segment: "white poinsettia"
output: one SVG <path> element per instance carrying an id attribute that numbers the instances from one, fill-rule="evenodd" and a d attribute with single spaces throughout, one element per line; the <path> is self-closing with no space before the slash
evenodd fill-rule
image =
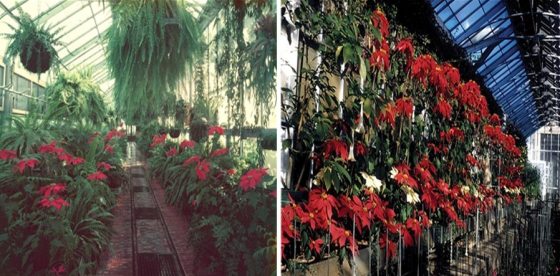
<path id="1" fill-rule="evenodd" d="M 466 194 L 469 193 L 470 189 L 470 187 L 466 185 L 464 186 L 462 186 L 461 189 L 462 194 Z"/>
<path id="2" fill-rule="evenodd" d="M 420 202 L 420 200 L 419 196 L 413 189 L 408 186 L 402 184 L 401 189 L 405 192 L 406 196 L 406 201 L 409 203 L 414 204 Z"/>
<path id="3" fill-rule="evenodd" d="M 521 191 L 519 188 L 509 189 L 508 187 L 504 187 L 505 191 L 509 193 L 518 195 Z"/>
<path id="4" fill-rule="evenodd" d="M 383 184 L 379 179 L 374 176 L 370 175 L 365 172 L 361 172 L 362 177 L 366 180 L 365 186 L 369 189 L 372 188 L 377 190 L 378 191 L 379 191 Z"/>
<path id="5" fill-rule="evenodd" d="M 399 173 L 397 169 L 394 167 L 393 167 L 390 172 L 390 177 L 393 179 L 395 179 L 396 175 Z"/>

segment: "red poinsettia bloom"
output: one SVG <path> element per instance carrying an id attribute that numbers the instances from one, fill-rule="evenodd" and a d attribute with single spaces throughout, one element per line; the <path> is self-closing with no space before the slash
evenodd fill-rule
<path id="1" fill-rule="evenodd" d="M 447 63 L 444 63 L 442 67 L 444 74 L 447 78 L 449 86 L 453 88 L 459 85 L 461 80 L 460 77 L 460 73 L 458 69 Z"/>
<path id="2" fill-rule="evenodd" d="M 43 195 L 45 197 L 49 197 L 55 195 L 57 195 L 65 191 L 66 187 L 67 186 L 63 183 L 53 183 L 45 186 L 43 186 L 39 189 L 39 193 Z"/>
<path id="3" fill-rule="evenodd" d="M 468 154 L 466 158 L 466 160 L 470 165 L 474 167 L 475 166 L 477 166 L 478 162 L 476 158 L 470 154 Z"/>
<path id="4" fill-rule="evenodd" d="M 120 131 L 115 129 L 111 129 L 107 134 L 104 139 L 105 142 L 108 142 L 114 138 L 117 137 L 117 138 L 124 137 L 125 135 L 124 131 Z"/>
<path id="5" fill-rule="evenodd" d="M 387 104 L 382 108 L 380 113 L 376 119 L 376 120 L 379 125 L 379 122 L 383 122 L 392 126 L 394 126 L 396 121 L 395 121 L 397 109 L 394 103 L 391 102 Z"/>
<path id="6" fill-rule="evenodd" d="M 263 177 L 268 174 L 267 172 L 267 168 L 255 168 L 248 171 L 243 175 L 241 176 L 239 185 L 243 191 L 247 191 L 251 189 L 253 189 L 261 182 L 262 178 Z"/>
<path id="7" fill-rule="evenodd" d="M 15 150 L 9 150 L 3 149 L 1 150 L 0 151 L 0 160 L 8 160 L 13 159 L 17 157 L 17 154 Z"/>
<path id="8" fill-rule="evenodd" d="M 410 175 L 410 167 L 405 164 L 401 164 L 394 167 L 398 170 L 397 174 L 394 176 L 394 180 L 399 184 L 402 185 L 406 185 L 414 189 L 418 189 L 418 185 L 416 180 Z"/>
<path id="9" fill-rule="evenodd" d="M 58 276 L 62 275 L 66 272 L 65 270 L 65 266 L 62 264 L 61 264 L 57 266 L 53 266 L 51 269 L 51 272 L 55 273 L 56 276 Z"/>
<path id="10" fill-rule="evenodd" d="M 379 46 L 375 49 L 373 51 L 369 59 L 370 65 L 372 67 L 378 69 L 376 70 L 381 70 L 385 71 L 389 69 L 390 67 L 390 50 L 389 46 L 385 40 L 383 40 Z"/>
<path id="11" fill-rule="evenodd" d="M 216 157 L 227 154 L 229 151 L 229 149 L 227 148 L 223 148 L 215 150 L 211 153 L 210 157 L 211 156 L 212 157 Z"/>
<path id="12" fill-rule="evenodd" d="M 210 126 L 208 131 L 208 135 L 210 135 L 210 136 L 215 134 L 222 135 L 225 133 L 224 128 L 220 127 L 222 126 Z"/>
<path id="13" fill-rule="evenodd" d="M 414 236 L 417 240 L 421 233 L 421 225 L 417 218 L 408 218 L 405 223 L 407 228 L 411 230 L 414 234 Z"/>
<path id="14" fill-rule="evenodd" d="M 501 125 L 501 121 L 499 116 L 496 114 L 492 114 L 489 119 L 491 124 L 496 125 Z"/>
<path id="15" fill-rule="evenodd" d="M 332 195 L 327 193 L 326 190 L 319 188 L 313 188 L 309 193 L 309 207 L 323 214 L 320 215 L 325 215 L 328 220 L 332 219 L 333 209 L 337 209 L 337 203 L 336 198 Z"/>
<path id="16" fill-rule="evenodd" d="M 320 254 L 321 248 L 323 244 L 323 241 L 320 237 L 319 239 L 313 240 L 311 240 L 309 245 L 310 249 L 314 251 L 318 254 Z"/>
<path id="17" fill-rule="evenodd" d="M 451 105 L 445 100 L 443 99 L 439 99 L 435 107 L 435 111 L 444 118 L 447 119 L 451 119 L 451 115 L 452 109 Z"/>
<path id="18" fill-rule="evenodd" d="M 108 171 L 113 167 L 108 163 L 104 162 L 100 162 L 96 164 L 98 169 L 102 169 L 106 171 Z"/>
<path id="19" fill-rule="evenodd" d="M 365 145 L 362 142 L 358 141 L 357 141 L 354 146 L 354 154 L 357 156 L 363 156 L 367 153 L 367 149 Z"/>
<path id="20" fill-rule="evenodd" d="M 107 179 L 107 175 L 100 171 L 97 171 L 88 175 L 87 179 L 91 181 L 100 181 L 105 180 Z"/>
<path id="21" fill-rule="evenodd" d="M 166 157 L 172 157 L 177 155 L 178 151 L 176 147 L 173 147 L 171 148 L 165 153 Z"/>
<path id="22" fill-rule="evenodd" d="M 201 160 L 197 165 L 195 168 L 195 170 L 198 180 L 205 180 L 207 179 L 207 175 L 210 170 L 210 164 L 209 162 L 205 160 Z"/>
<path id="23" fill-rule="evenodd" d="M 167 135 L 165 132 L 164 134 L 158 135 L 154 135 L 152 139 L 152 143 L 150 144 L 150 148 L 152 148 L 158 145 L 165 143 L 166 137 L 167 139 Z"/>
<path id="24" fill-rule="evenodd" d="M 25 168 L 29 168 L 31 169 L 35 168 L 38 163 L 39 163 L 38 160 L 34 159 L 22 159 L 24 160 L 20 160 L 15 166 L 14 169 L 22 175 L 25 170 Z"/>
<path id="25" fill-rule="evenodd" d="M 400 98 L 395 101 L 396 106 L 396 110 L 399 115 L 405 117 L 410 118 L 412 117 L 413 109 L 414 106 L 411 98 L 409 97 L 402 97 L 404 98 Z"/>
<path id="26" fill-rule="evenodd" d="M 380 248 L 385 249 L 386 247 L 386 254 L 385 258 L 389 259 L 390 258 L 394 258 L 396 255 L 396 251 L 397 247 L 396 243 L 386 238 L 386 234 L 382 234 L 379 238 L 379 244 Z"/>
<path id="27" fill-rule="evenodd" d="M 113 154 L 114 150 L 112 146 L 107 144 L 106 146 L 105 144 L 104 151 L 110 154 Z"/>
<path id="28" fill-rule="evenodd" d="M 374 27 L 378 29 L 383 37 L 387 37 L 389 33 L 389 23 L 385 15 L 381 10 L 377 9 L 376 9 L 371 16 L 370 19 Z"/>
<path id="29" fill-rule="evenodd" d="M 354 255 L 357 251 L 357 247 L 354 241 L 354 239 L 351 233 L 351 231 L 345 229 L 337 226 L 335 224 L 331 224 L 329 228 L 330 234 L 331 234 L 332 242 L 341 248 L 345 247 L 348 242 L 349 244 L 350 249 Z"/>
<path id="30" fill-rule="evenodd" d="M 191 149 L 195 147 L 196 143 L 197 142 L 189 140 L 185 140 L 181 142 L 179 146 L 181 150 L 182 149 L 189 148 Z"/>
<path id="31" fill-rule="evenodd" d="M 416 79 L 421 82 L 425 87 L 427 83 L 427 78 L 437 65 L 437 64 L 431 55 L 421 55 L 411 62 L 411 71 L 412 77 Z"/>
<path id="32" fill-rule="evenodd" d="M 40 206 L 45 208 L 54 207 L 58 211 L 64 206 L 69 206 L 69 203 L 65 200 L 63 198 L 56 196 L 58 197 L 44 197 L 40 200 L 39 204 Z"/>
<path id="33" fill-rule="evenodd" d="M 411 59 L 414 55 L 414 48 L 412 44 L 412 39 L 410 38 L 403 38 L 405 39 L 401 39 L 397 44 L 396 49 L 398 52 L 404 53 L 407 58 L 407 59 Z"/>
<path id="34" fill-rule="evenodd" d="M 347 144 L 343 141 L 335 138 L 336 139 L 330 139 L 325 141 L 325 146 L 324 151 L 325 159 L 328 159 L 334 153 L 335 157 L 337 156 L 341 158 L 343 159 L 341 160 L 347 161 L 349 153 Z"/>
<path id="35" fill-rule="evenodd" d="M 71 158 L 67 161 L 68 165 L 77 165 L 81 164 L 85 162 L 85 159 L 80 157 L 73 157 Z"/>
<path id="36" fill-rule="evenodd" d="M 183 166 L 189 166 L 191 164 L 199 162 L 201 160 L 200 156 L 196 155 L 194 156 L 193 156 L 187 159 L 183 162 Z"/>
<path id="37" fill-rule="evenodd" d="M 64 149 L 56 147 L 56 141 L 52 141 L 51 143 L 44 145 L 39 146 L 38 151 L 38 152 L 42 154 L 45 153 L 49 153 L 60 154 L 64 153 Z"/>

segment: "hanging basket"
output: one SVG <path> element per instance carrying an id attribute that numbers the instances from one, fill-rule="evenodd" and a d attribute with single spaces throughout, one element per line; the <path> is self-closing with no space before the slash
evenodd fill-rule
<path id="1" fill-rule="evenodd" d="M 20 60 L 23 65 L 25 69 L 33 73 L 43 73 L 50 69 L 53 59 L 51 53 L 47 50 L 47 46 L 39 40 L 32 40 L 22 48 L 19 56 Z M 29 48 L 28 45 L 32 45 Z"/>
<path id="2" fill-rule="evenodd" d="M 173 138 L 178 138 L 180 136 L 181 132 L 181 130 L 177 128 L 172 128 L 169 133 L 172 139 Z"/>
<path id="3" fill-rule="evenodd" d="M 193 122 L 190 127 L 190 139 L 198 143 L 200 141 L 208 136 L 208 124 L 204 122 Z"/>

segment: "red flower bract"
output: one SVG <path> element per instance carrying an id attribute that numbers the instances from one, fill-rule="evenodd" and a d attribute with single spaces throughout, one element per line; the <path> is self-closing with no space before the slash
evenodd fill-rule
<path id="1" fill-rule="evenodd" d="M 22 159 L 15 165 L 14 169 L 22 175 L 25 170 L 25 168 L 29 168 L 33 169 L 38 164 L 38 160 L 34 159 Z"/>
<path id="2" fill-rule="evenodd" d="M 123 131 L 119 131 L 115 129 L 111 129 L 107 134 L 104 139 L 105 142 L 109 142 L 111 140 L 116 137 L 120 138 L 125 136 L 125 133 Z"/>
<path id="3" fill-rule="evenodd" d="M 411 59 L 413 57 L 414 53 L 414 47 L 413 47 L 411 38 L 404 38 L 399 41 L 396 47 L 396 50 L 406 55 L 407 59 Z"/>
<path id="4" fill-rule="evenodd" d="M 104 151 L 110 154 L 113 154 L 114 150 L 112 146 L 107 144 L 106 146 L 105 144 Z"/>
<path id="5" fill-rule="evenodd" d="M 254 189 L 261 181 L 263 176 L 267 175 L 267 169 L 265 168 L 256 168 L 248 171 L 243 175 L 241 176 L 239 184 L 241 188 L 243 191 L 247 191 L 251 189 Z"/>
<path id="6" fill-rule="evenodd" d="M 107 179 L 107 177 L 104 173 L 100 171 L 97 171 L 88 175 L 87 179 L 91 181 L 97 181 L 97 180 L 101 181 Z"/>
<path id="7" fill-rule="evenodd" d="M 15 150 L 9 150 L 3 149 L 1 150 L 0 151 L 0 160 L 8 160 L 13 159 L 17 157 L 17 154 Z"/>
<path id="8" fill-rule="evenodd" d="M 402 97 L 404 98 L 400 98 L 395 101 L 397 113 L 401 116 L 409 118 L 412 117 L 413 109 L 414 106 L 411 98 L 407 97 Z"/>
<path id="9" fill-rule="evenodd" d="M 330 139 L 326 141 L 325 142 L 325 147 L 324 151 L 325 159 L 328 159 L 334 152 L 336 157 L 337 156 L 341 158 L 345 161 L 347 161 L 349 152 L 348 151 L 348 147 L 346 143 L 339 139 L 334 138 L 336 139 Z"/>
<path id="10" fill-rule="evenodd" d="M 56 147 L 56 141 L 52 141 L 51 143 L 44 145 L 39 146 L 38 151 L 40 153 L 49 153 L 60 154 L 64 153 L 64 149 Z"/>
<path id="11" fill-rule="evenodd" d="M 183 166 L 187 166 L 191 164 L 199 162 L 201 160 L 200 156 L 196 155 L 194 156 L 193 156 L 187 159 L 183 162 Z"/>
<path id="12" fill-rule="evenodd" d="M 436 113 L 440 114 L 443 118 L 447 119 L 451 119 L 451 115 L 452 109 L 451 105 L 445 100 L 443 99 L 439 99 L 435 107 L 435 109 Z"/>
<path id="13" fill-rule="evenodd" d="M 201 160 L 197 165 L 195 168 L 196 173 L 198 180 L 205 180 L 207 179 L 207 175 L 210 170 L 210 164 L 209 162 L 205 160 Z"/>
<path id="14" fill-rule="evenodd" d="M 57 197 L 44 197 L 40 200 L 39 205 L 46 208 L 53 207 L 58 211 L 64 206 L 69 206 L 69 203 L 65 200 L 63 198 Z"/>
<path id="15" fill-rule="evenodd" d="M 208 131 L 208 135 L 213 135 L 215 134 L 222 135 L 226 132 L 224 130 L 221 126 L 217 126 L 217 125 L 215 126 L 210 126 Z"/>
<path id="16" fill-rule="evenodd" d="M 218 149 L 213 151 L 210 156 L 212 157 L 216 157 L 227 154 L 229 151 L 229 149 L 227 148 L 221 148 L 223 149 Z"/>
<path id="17" fill-rule="evenodd" d="M 378 29 L 384 38 L 388 36 L 389 32 L 389 23 L 385 15 L 381 10 L 377 9 L 376 9 L 371 16 L 370 19 L 374 27 Z"/>
<path id="18" fill-rule="evenodd" d="M 196 142 L 189 140 L 185 140 L 181 142 L 179 146 L 181 150 L 182 149 L 189 148 L 191 149 L 195 147 L 196 143 Z"/>
<path id="19" fill-rule="evenodd" d="M 389 53 L 390 51 L 389 46 L 386 41 L 382 41 L 380 47 L 379 47 L 373 51 L 371 55 L 369 60 L 371 68 L 372 67 L 377 68 L 377 70 L 382 70 L 387 71 L 390 67 L 390 60 Z"/>
<path id="20" fill-rule="evenodd" d="M 109 171 L 111 169 L 111 165 L 108 163 L 104 162 L 100 162 L 98 163 L 97 164 L 97 168 L 100 169 L 104 169 L 105 171 Z"/>
<path id="21" fill-rule="evenodd" d="M 165 143 L 165 142 L 167 135 L 167 134 L 163 133 L 165 134 L 158 135 L 154 135 L 151 143 L 150 146 L 152 148 L 158 145 Z"/>
<path id="22" fill-rule="evenodd" d="M 165 153 L 166 157 L 172 157 L 176 155 L 177 155 L 178 151 L 177 152 L 177 148 L 173 147 L 171 148 Z"/>
<path id="23" fill-rule="evenodd" d="M 60 194 L 60 193 L 65 191 L 66 187 L 67 186 L 63 183 L 53 183 L 45 186 L 43 186 L 39 189 L 39 193 L 43 195 L 45 197 L 49 197 L 51 196 Z"/>

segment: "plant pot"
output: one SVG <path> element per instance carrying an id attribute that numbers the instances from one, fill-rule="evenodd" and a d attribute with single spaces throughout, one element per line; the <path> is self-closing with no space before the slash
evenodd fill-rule
<path id="1" fill-rule="evenodd" d="M 207 137 L 208 135 L 208 126 L 206 123 L 194 122 L 193 122 L 190 127 L 190 139 L 198 143 L 202 139 Z"/>
<path id="2" fill-rule="evenodd" d="M 50 69 L 52 61 L 52 56 L 47 50 L 47 48 L 44 44 L 36 40 L 32 40 L 34 41 L 29 41 L 29 45 L 33 45 L 30 47 L 23 47 L 20 54 L 20 60 L 24 67 L 29 71 L 33 73 L 43 73 Z"/>
<path id="3" fill-rule="evenodd" d="M 163 128 L 161 128 L 158 133 L 161 135 L 165 134 L 169 131 L 167 129 Z"/>
<path id="4" fill-rule="evenodd" d="M 128 134 L 127 139 L 129 142 L 133 142 L 136 141 L 136 136 L 134 135 L 129 135 Z"/>
<path id="5" fill-rule="evenodd" d="M 177 128 L 172 128 L 174 129 L 171 129 L 169 133 L 172 139 L 173 138 L 178 138 L 180 136 L 181 132 L 181 130 Z"/>

